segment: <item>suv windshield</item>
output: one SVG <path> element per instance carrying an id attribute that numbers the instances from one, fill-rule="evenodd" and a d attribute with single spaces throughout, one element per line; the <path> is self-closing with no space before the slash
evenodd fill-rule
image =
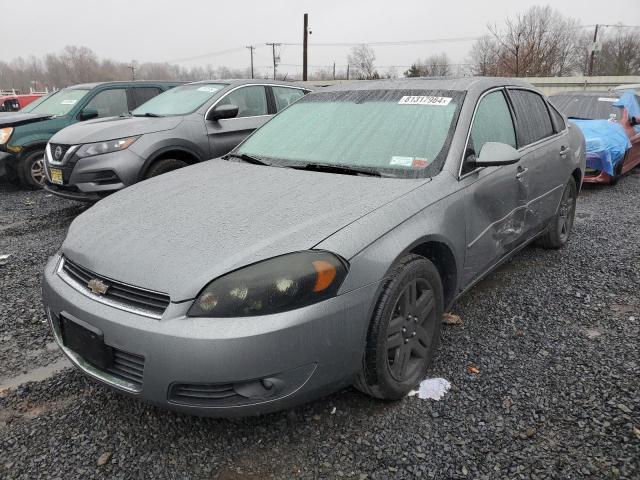
<path id="1" fill-rule="evenodd" d="M 32 108 L 28 110 L 22 109 L 29 113 L 46 114 L 58 116 L 67 114 L 89 91 L 88 89 L 82 89 L 68 88 L 51 94 Z"/>
<path id="2" fill-rule="evenodd" d="M 223 84 L 190 84 L 174 88 L 154 97 L 136 109 L 132 111 L 132 116 L 151 116 L 182 115 L 190 113 L 197 109 L 214 96 L 214 95 L 227 85 Z"/>
<path id="3" fill-rule="evenodd" d="M 303 166 L 307 164 L 335 165 L 370 170 L 389 176 L 414 177 L 433 176 L 442 168 L 462 101 L 465 93 L 456 91 L 392 90 L 358 90 L 318 93 L 309 95 L 296 102 L 259 129 L 240 146 L 237 153 L 257 158 L 271 159 L 270 163 L 284 164 L 293 163 Z"/>

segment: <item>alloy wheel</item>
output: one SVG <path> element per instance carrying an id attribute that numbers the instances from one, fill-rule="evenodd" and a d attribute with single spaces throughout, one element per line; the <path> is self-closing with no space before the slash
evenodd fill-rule
<path id="1" fill-rule="evenodd" d="M 575 209 L 575 199 L 572 193 L 572 188 L 568 185 L 563 194 L 558 216 L 558 230 L 560 234 L 560 238 L 562 242 L 565 242 L 570 235 L 574 219 Z"/>
<path id="2" fill-rule="evenodd" d="M 391 376 L 398 381 L 405 381 L 421 369 L 425 361 L 429 357 L 435 324 L 436 303 L 433 290 L 424 278 L 413 279 L 403 290 L 396 301 L 387 331 L 387 363 Z"/>
<path id="3" fill-rule="evenodd" d="M 31 176 L 35 183 L 40 185 L 44 185 L 45 178 L 44 165 L 44 156 L 34 161 L 32 165 L 30 170 Z"/>

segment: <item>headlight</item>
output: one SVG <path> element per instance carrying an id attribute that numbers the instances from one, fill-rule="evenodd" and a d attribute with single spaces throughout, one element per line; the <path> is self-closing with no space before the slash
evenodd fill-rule
<path id="1" fill-rule="evenodd" d="M 198 317 L 235 317 L 264 315 L 282 312 L 313 304 L 328 298 L 335 296 L 347 273 L 346 263 L 331 253 L 319 251 L 304 251 L 280 256 L 245 267 L 225 275 L 209 283 L 199 295 L 189 311 L 187 316 Z"/>
<path id="2" fill-rule="evenodd" d="M 5 128 L 1 128 L 0 131 L 0 145 L 5 144 L 6 144 L 10 137 L 13 131 L 13 128 L 9 127 Z"/>
<path id="3" fill-rule="evenodd" d="M 82 145 L 78 150 L 76 154 L 79 157 L 86 157 L 118 151 L 126 149 L 137 140 L 140 136 L 131 137 L 88 144 Z"/>

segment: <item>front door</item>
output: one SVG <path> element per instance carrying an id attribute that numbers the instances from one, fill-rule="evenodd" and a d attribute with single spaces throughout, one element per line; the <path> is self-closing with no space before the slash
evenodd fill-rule
<path id="1" fill-rule="evenodd" d="M 235 118 L 216 120 L 206 120 L 206 127 L 209 140 L 210 158 L 217 158 L 229 152 L 253 131 L 262 125 L 270 118 L 265 87 L 261 85 L 249 85 L 233 90 L 220 100 L 216 105 L 236 105 L 239 109 L 238 114 Z"/>
<path id="2" fill-rule="evenodd" d="M 500 142 L 516 147 L 516 138 L 512 115 L 503 90 L 499 89 L 486 94 L 480 99 L 474 117 L 465 151 L 460 180 L 464 184 L 466 203 L 465 213 L 466 231 L 466 254 L 463 278 L 463 286 L 467 285 L 487 270 L 522 241 L 526 202 L 526 193 L 523 189 L 518 177 L 522 168 L 519 163 L 497 167 L 476 168 L 474 163 L 485 142 Z"/>

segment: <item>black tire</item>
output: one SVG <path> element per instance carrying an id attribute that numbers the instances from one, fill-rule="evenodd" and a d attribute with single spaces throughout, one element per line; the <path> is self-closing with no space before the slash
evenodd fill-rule
<path id="1" fill-rule="evenodd" d="M 177 159 L 165 158 L 166 159 L 161 159 L 153 163 L 147 171 L 145 175 L 145 180 L 177 169 L 182 168 L 188 165 L 186 162 Z"/>
<path id="2" fill-rule="evenodd" d="M 5 162 L 5 176 L 9 183 L 13 184 L 20 187 L 21 183 L 16 167 L 16 161 L 11 161 L 9 162 Z"/>
<path id="3" fill-rule="evenodd" d="M 548 228 L 544 235 L 540 237 L 539 243 L 543 248 L 552 249 L 559 249 L 566 245 L 570 237 L 574 223 L 577 193 L 577 189 L 575 181 L 572 176 L 565 188 L 557 213 L 552 219 Z"/>
<path id="4" fill-rule="evenodd" d="M 614 172 L 614 176 L 612 176 L 609 183 L 611 186 L 616 185 L 622 176 L 623 165 L 623 161 L 620 161 L 615 167 Z"/>
<path id="5" fill-rule="evenodd" d="M 45 183 L 44 150 L 35 150 L 27 153 L 24 157 L 20 159 L 17 171 L 21 184 L 25 187 L 33 190 L 42 189 Z"/>
<path id="6" fill-rule="evenodd" d="M 363 368 L 356 378 L 355 385 L 361 391 L 379 399 L 396 400 L 403 397 L 423 379 L 439 343 L 444 304 L 442 283 L 437 269 L 432 262 L 423 257 L 411 254 L 405 257 L 396 265 L 385 280 L 369 326 L 363 361 Z"/>

